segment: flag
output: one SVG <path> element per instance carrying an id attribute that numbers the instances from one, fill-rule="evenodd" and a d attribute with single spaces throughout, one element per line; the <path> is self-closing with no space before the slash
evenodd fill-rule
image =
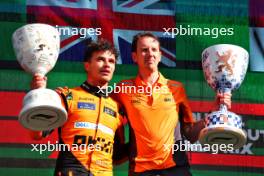
<path id="1" fill-rule="evenodd" d="M 72 26 L 80 28 L 86 28 L 100 29 L 102 35 L 93 37 L 94 40 L 98 37 L 106 38 L 115 44 L 121 53 L 119 61 L 120 64 L 132 64 L 131 55 L 127 54 L 130 49 L 133 35 L 140 31 L 149 31 L 157 33 L 164 47 L 162 47 L 162 65 L 169 67 L 175 67 L 176 65 L 175 49 L 176 47 L 174 39 L 164 36 L 164 29 L 162 28 L 175 26 L 173 3 L 173 1 L 165 3 L 161 1 L 154 1 L 150 2 L 142 1 L 104 1 L 66 1 L 62 3 L 64 1 L 39 1 L 29 0 L 27 3 L 27 8 L 30 22 L 37 22 L 48 23 L 52 25 L 68 26 Z M 84 44 L 80 41 L 76 44 L 77 37 L 75 36 L 76 40 L 69 41 L 70 45 L 62 50 L 60 57 L 61 60 L 68 60 L 73 59 L 77 61 L 81 61 L 81 55 L 75 56 L 74 52 L 79 53 L 84 50 Z M 163 23 L 155 23 L 160 20 L 165 21 L 165 27 Z M 69 4 L 73 4 L 71 8 L 69 8 Z M 80 5 L 83 3 L 85 4 L 84 6 Z"/>

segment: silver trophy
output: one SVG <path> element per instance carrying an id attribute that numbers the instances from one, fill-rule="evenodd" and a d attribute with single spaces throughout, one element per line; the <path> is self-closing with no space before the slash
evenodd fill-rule
<path id="1" fill-rule="evenodd" d="M 13 33 L 12 40 L 13 46 L 15 51 L 16 57 L 22 68 L 27 72 L 33 74 L 33 75 L 37 73 L 45 76 L 54 66 L 57 60 L 59 54 L 60 44 L 60 37 L 59 33 L 56 28 L 46 24 L 41 24 L 38 23 L 34 24 L 29 24 L 22 27 L 18 29 Z M 54 91 L 49 89 L 43 88 L 35 89 L 27 93 L 23 100 L 23 107 L 19 115 L 19 122 L 26 128 L 39 131 L 48 130 L 56 128 L 62 125 L 67 119 L 67 113 L 65 109 L 62 105 L 60 96 Z"/>
<path id="2" fill-rule="evenodd" d="M 215 90 L 223 93 L 232 91 L 239 88 L 245 77 L 248 65 L 248 52 L 244 49 L 240 47 L 235 45 L 225 44 L 221 44 L 217 45 L 214 45 L 205 49 L 202 54 L 202 65 L 205 78 L 210 87 Z M 201 144 L 227 144 L 233 144 L 233 148 L 236 149 L 241 147 L 245 144 L 246 140 L 246 135 L 242 129 L 242 122 L 241 117 L 234 113 L 227 110 L 227 107 L 221 103 L 219 111 L 211 112 L 206 118 L 206 126 L 200 133 L 199 140 Z"/>

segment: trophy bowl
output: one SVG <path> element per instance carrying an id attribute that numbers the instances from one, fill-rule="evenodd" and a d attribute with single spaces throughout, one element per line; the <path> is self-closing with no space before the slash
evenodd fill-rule
<path id="1" fill-rule="evenodd" d="M 229 44 L 219 44 L 208 47 L 204 50 L 202 54 L 202 66 L 205 78 L 210 87 L 216 91 L 223 93 L 230 92 L 239 88 L 245 77 L 248 65 L 248 52 L 244 49 L 238 46 Z M 232 112 L 228 111 L 226 106 L 223 104 L 221 104 L 219 110 L 211 113 L 206 116 L 206 127 L 202 129 L 199 135 L 199 140 L 201 144 L 210 144 L 208 145 L 217 144 L 232 144 L 234 149 L 238 149 L 244 145 L 246 141 L 246 135 L 242 129 L 242 121 L 240 116 Z"/>
<path id="2" fill-rule="evenodd" d="M 12 41 L 16 57 L 22 68 L 27 72 L 33 75 L 37 73 L 44 76 L 53 68 L 57 60 L 59 54 L 60 44 L 60 37 L 59 33 L 56 28 L 46 24 L 34 23 L 36 24 L 30 24 L 23 26 L 15 31 L 12 37 Z M 50 130 L 60 126 L 67 120 L 67 113 L 65 109 L 62 105 L 60 96 L 53 90 L 42 88 L 32 90 L 25 95 L 23 102 L 23 106 L 18 118 L 19 122 L 26 128 L 33 130 L 39 131 Z"/>

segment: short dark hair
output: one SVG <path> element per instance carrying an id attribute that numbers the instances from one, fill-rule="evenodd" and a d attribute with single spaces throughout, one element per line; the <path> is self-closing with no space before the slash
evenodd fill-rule
<path id="1" fill-rule="evenodd" d="M 137 48 L 137 43 L 140 38 L 146 37 L 150 37 L 158 41 L 159 45 L 160 43 L 160 42 L 157 36 L 156 36 L 150 32 L 141 32 L 143 33 L 139 33 L 133 37 L 132 46 L 131 48 L 132 52 L 136 52 Z"/>
<path id="2" fill-rule="evenodd" d="M 119 54 L 118 53 L 117 49 L 108 41 L 104 39 L 100 39 L 96 41 L 91 41 L 87 44 L 84 57 L 84 62 L 90 61 L 90 59 L 91 59 L 94 52 L 102 51 L 106 51 L 108 50 L 113 54 L 114 54 L 116 61 L 117 59 Z"/>

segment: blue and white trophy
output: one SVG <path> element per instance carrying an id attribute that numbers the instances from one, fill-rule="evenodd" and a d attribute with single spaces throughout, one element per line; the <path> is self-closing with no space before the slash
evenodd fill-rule
<path id="1" fill-rule="evenodd" d="M 205 78 L 210 87 L 215 90 L 223 93 L 232 91 L 239 88 L 245 77 L 248 65 L 248 52 L 244 49 L 238 46 L 229 44 L 219 44 L 208 47 L 204 50 L 202 54 L 202 65 Z M 211 113 L 206 116 L 206 126 L 200 133 L 199 140 L 201 144 L 210 144 L 208 145 L 217 144 L 233 144 L 233 148 L 236 149 L 241 147 L 245 144 L 246 140 L 246 135 L 242 129 L 242 121 L 240 116 L 232 112 L 228 111 L 226 105 L 221 104 L 219 110 Z"/>

